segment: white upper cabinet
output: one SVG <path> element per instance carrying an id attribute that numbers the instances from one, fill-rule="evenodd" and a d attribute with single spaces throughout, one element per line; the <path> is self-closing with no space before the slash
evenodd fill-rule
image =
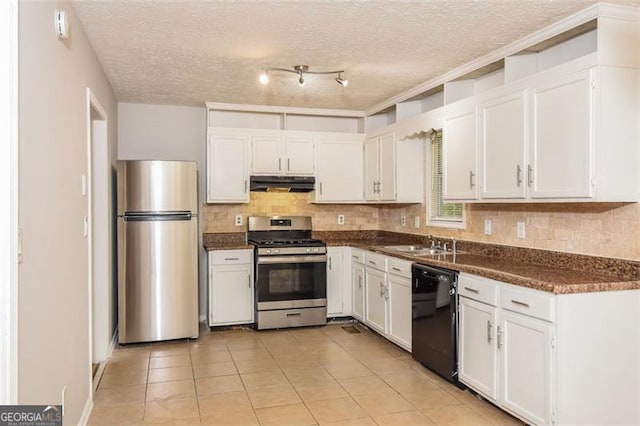
<path id="1" fill-rule="evenodd" d="M 364 155 L 365 159 L 365 197 L 367 201 L 392 201 L 396 199 L 396 154 L 395 150 L 396 144 L 393 132 L 392 133 L 378 137 L 370 138 L 365 141 Z"/>
<path id="2" fill-rule="evenodd" d="M 325 138 L 319 140 L 317 144 L 317 172 L 315 196 L 315 202 L 361 202 L 363 198 L 363 143 L 361 138 L 356 139 L 350 138 L 336 138 L 331 139 Z"/>
<path id="3" fill-rule="evenodd" d="M 207 145 L 207 203 L 241 203 L 249 201 L 248 177 L 248 159 L 249 137 L 245 135 L 218 133 L 210 133 Z"/>
<path id="4" fill-rule="evenodd" d="M 279 132 L 281 135 L 267 136 L 252 136 L 252 162 L 251 173 L 257 175 L 313 175 L 314 171 L 314 140 L 312 136 L 291 136 L 287 134 L 290 132 Z"/>
<path id="5" fill-rule="evenodd" d="M 286 174 L 295 175 L 313 175 L 315 171 L 314 144 L 314 139 L 311 137 L 297 136 L 285 136 L 283 168 Z"/>
<path id="6" fill-rule="evenodd" d="M 484 104 L 479 107 L 480 122 L 481 170 L 481 197 L 502 199 L 509 198 L 524 198 L 526 194 L 526 184 L 525 180 L 527 169 L 525 151 L 527 136 L 526 118 L 527 106 L 525 91 L 518 91 L 511 94 L 500 97 Z"/>
<path id="7" fill-rule="evenodd" d="M 283 142 L 281 137 L 277 136 L 253 136 L 251 140 L 251 157 L 252 161 L 251 174 L 279 175 L 283 173 L 282 164 L 282 146 Z"/>
<path id="8" fill-rule="evenodd" d="M 475 104 L 466 101 L 449 110 L 444 117 L 443 134 L 443 198 L 451 200 L 475 200 L 478 194 L 477 184 L 478 180 L 477 173 L 477 117 Z"/>
<path id="9" fill-rule="evenodd" d="M 531 198 L 592 198 L 594 119 L 594 109 L 595 69 L 582 71 L 558 78 L 543 81 L 532 89 L 532 110 L 531 123 L 532 127 L 530 151 L 530 167 L 528 171 L 528 182 Z"/>

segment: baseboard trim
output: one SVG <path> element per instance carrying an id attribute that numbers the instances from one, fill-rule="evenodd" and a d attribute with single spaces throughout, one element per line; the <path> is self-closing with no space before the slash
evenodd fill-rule
<path id="1" fill-rule="evenodd" d="M 93 391 L 89 396 L 85 405 L 82 413 L 80 418 L 77 424 L 83 426 L 87 425 L 90 416 L 93 408 Z"/>

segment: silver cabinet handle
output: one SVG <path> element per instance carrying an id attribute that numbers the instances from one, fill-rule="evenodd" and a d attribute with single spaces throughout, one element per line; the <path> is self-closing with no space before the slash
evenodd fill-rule
<path id="1" fill-rule="evenodd" d="M 384 296 L 384 283 L 381 282 L 379 285 L 380 285 L 380 295 L 383 296 Z"/>
<path id="2" fill-rule="evenodd" d="M 531 165 L 529 164 L 527 169 L 527 173 L 528 187 L 531 187 L 533 182 L 533 169 Z"/>
<path id="3" fill-rule="evenodd" d="M 522 183 L 522 170 L 520 165 L 517 165 L 517 186 L 520 187 Z"/>
<path id="4" fill-rule="evenodd" d="M 500 326 L 498 326 L 497 329 L 497 348 L 500 349 L 502 345 L 501 341 L 502 335 L 502 330 Z"/>
<path id="5" fill-rule="evenodd" d="M 373 265 L 377 265 L 377 263 L 373 261 L 370 260 L 369 263 Z"/>
<path id="6" fill-rule="evenodd" d="M 352 255 L 352 258 L 357 260 L 360 258 L 358 256 L 354 255 Z"/>
<path id="7" fill-rule="evenodd" d="M 376 181 L 372 181 L 373 191 L 374 195 L 375 194 L 377 193 L 376 186 Z"/>
<path id="8" fill-rule="evenodd" d="M 358 282 L 359 288 L 362 288 L 362 276 L 359 276 L 358 278 Z"/>
<path id="9" fill-rule="evenodd" d="M 281 160 L 283 159 L 279 158 L 278 161 L 278 165 L 279 163 L 278 169 L 280 170 L 282 169 L 281 164 Z"/>
<path id="10" fill-rule="evenodd" d="M 475 186 L 475 184 L 474 179 L 475 175 L 473 171 L 470 171 L 469 174 L 469 178 L 470 188 L 474 188 Z"/>
<path id="11" fill-rule="evenodd" d="M 492 339 L 491 333 L 492 327 L 491 321 L 487 320 L 487 342 L 490 343 Z"/>
<path id="12" fill-rule="evenodd" d="M 248 274 L 248 287 L 251 288 L 251 274 Z"/>
<path id="13" fill-rule="evenodd" d="M 320 182 L 319 185 L 319 189 L 321 196 L 323 191 L 323 189 L 322 191 L 323 187 L 322 182 Z"/>
<path id="14" fill-rule="evenodd" d="M 332 257 L 329 257 L 328 260 L 328 266 L 331 271 L 332 268 Z"/>
<path id="15" fill-rule="evenodd" d="M 392 267 L 392 270 L 396 271 L 401 272 L 401 269 L 396 267 Z"/>
<path id="16" fill-rule="evenodd" d="M 224 258 L 225 261 L 237 261 L 240 259 L 236 257 L 232 257 L 230 258 Z"/>
<path id="17" fill-rule="evenodd" d="M 479 292 L 479 290 L 465 286 L 464 285 L 464 289 L 470 292 L 478 294 Z"/>
<path id="18" fill-rule="evenodd" d="M 511 302 L 511 303 L 528 308 L 531 306 L 527 303 L 512 299 Z"/>
<path id="19" fill-rule="evenodd" d="M 297 316 L 301 316 L 301 313 L 300 312 L 297 312 L 293 313 L 286 313 L 287 318 L 288 317 Z"/>
<path id="20" fill-rule="evenodd" d="M 247 190 L 247 181 L 245 178 L 244 183 L 244 191 L 246 194 Z"/>
<path id="21" fill-rule="evenodd" d="M 287 158 L 287 171 L 290 171 L 290 158 Z"/>

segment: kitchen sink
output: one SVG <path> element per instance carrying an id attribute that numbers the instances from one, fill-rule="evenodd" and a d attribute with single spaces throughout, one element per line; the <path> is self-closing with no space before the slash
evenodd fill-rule
<path id="1" fill-rule="evenodd" d="M 447 254 L 453 252 L 439 248 L 432 248 L 424 246 L 418 245 L 396 245 L 394 246 L 384 246 L 383 248 L 388 250 L 395 251 L 405 254 L 419 256 L 432 255 Z"/>

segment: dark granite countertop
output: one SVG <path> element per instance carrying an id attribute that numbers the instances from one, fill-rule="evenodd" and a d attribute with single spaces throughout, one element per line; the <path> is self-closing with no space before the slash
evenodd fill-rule
<path id="1" fill-rule="evenodd" d="M 626 260 L 505 246 L 459 241 L 458 246 L 461 253 L 430 256 L 411 256 L 383 248 L 390 245 L 427 244 L 424 237 L 411 234 L 401 234 L 379 231 L 359 231 L 355 233 L 343 232 L 334 234 L 329 232 L 318 233 L 318 237 L 323 238 L 329 246 L 351 246 L 427 265 L 436 266 L 474 274 L 503 282 L 557 294 L 563 294 L 640 289 L 640 262 Z"/>
<path id="2" fill-rule="evenodd" d="M 436 266 L 474 274 L 503 282 L 557 294 L 563 294 L 640 289 L 640 262 L 635 261 L 541 250 L 465 241 L 458 241 L 459 253 L 430 256 L 409 256 L 383 247 L 392 245 L 427 244 L 426 237 L 421 235 L 397 233 L 382 231 L 318 231 L 313 233 L 314 237 L 324 240 L 328 246 L 351 246 L 427 265 Z M 222 233 L 218 234 L 204 234 L 204 245 L 207 250 L 244 249 L 252 247 L 246 243 L 246 233 Z"/>

